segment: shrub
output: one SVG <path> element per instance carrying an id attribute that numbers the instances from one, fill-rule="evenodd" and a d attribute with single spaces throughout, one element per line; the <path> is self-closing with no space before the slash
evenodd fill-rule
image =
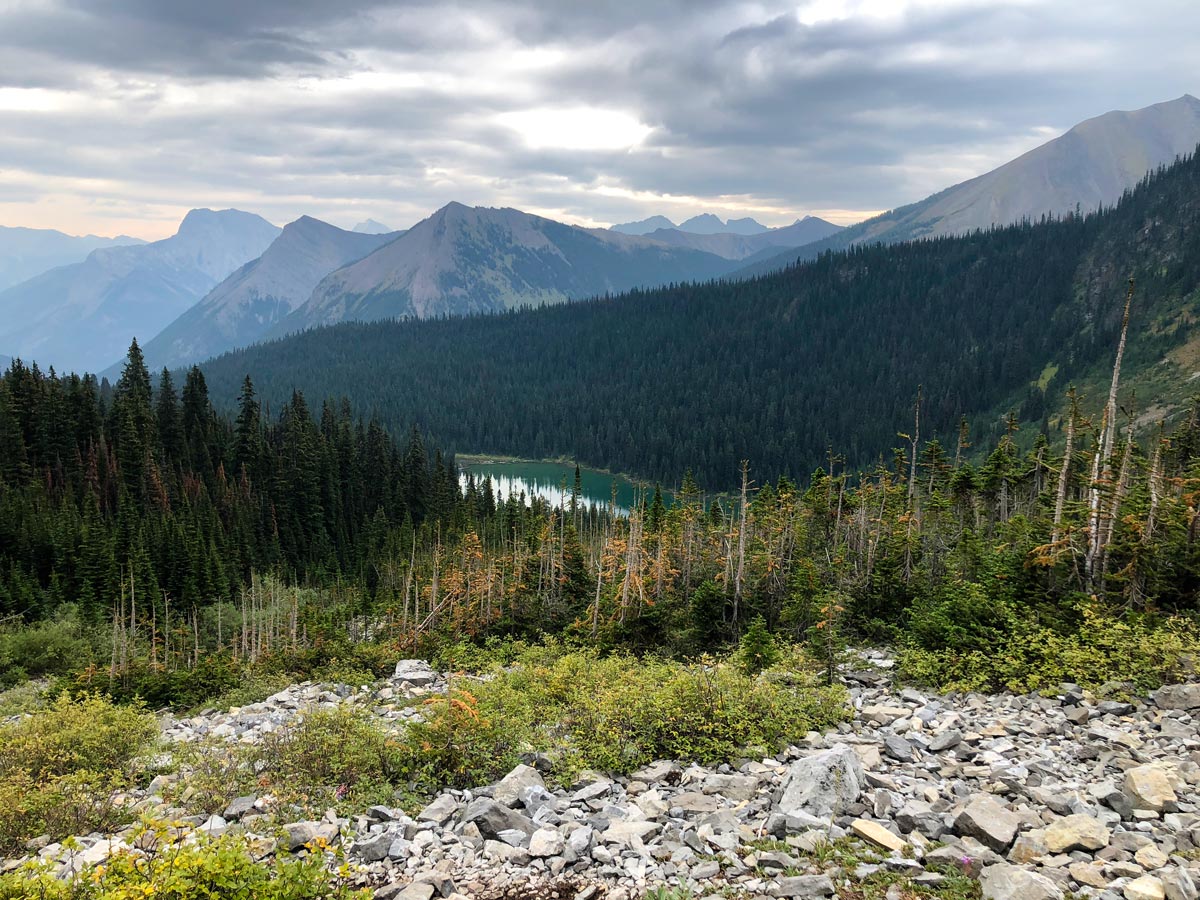
<path id="1" fill-rule="evenodd" d="M 902 678 L 944 689 L 985 691 L 1006 690 L 1021 693 L 1052 687 L 1067 680 L 1092 688 L 1113 682 L 1131 683 L 1137 690 L 1145 690 L 1182 677 L 1186 658 L 1200 651 L 1200 631 L 1194 621 L 1182 618 L 1159 619 L 1117 615 L 1088 604 L 1078 610 L 1078 626 L 1061 630 L 1020 618 L 1013 618 L 1006 633 L 994 635 L 990 644 L 960 643 L 956 648 L 936 649 L 914 642 L 901 651 L 898 670 Z"/>
<path id="2" fill-rule="evenodd" d="M 398 741 L 375 723 L 365 712 L 344 705 L 334 709 L 313 711 L 303 716 L 287 728 L 268 735 L 254 753 L 253 766 L 263 785 L 279 796 L 321 809 L 345 803 L 360 807 L 375 802 L 384 802 L 392 795 L 391 785 L 399 780 L 401 772 Z"/>
<path id="3" fill-rule="evenodd" d="M 0 728 L 0 778 L 22 770 L 35 779 L 46 779 L 83 770 L 118 772 L 127 765 L 156 733 L 155 720 L 138 705 L 116 705 L 108 698 L 92 693 L 73 698 L 64 693 L 45 709 Z"/>
<path id="4" fill-rule="evenodd" d="M 226 898 L 230 900 L 348 900 L 355 897 L 369 897 L 369 891 L 352 891 L 341 874 L 328 872 L 326 855 L 317 851 L 301 859 L 280 855 L 257 861 L 244 840 L 230 835 L 213 840 L 184 843 L 172 837 L 167 827 L 154 827 L 135 836 L 135 845 L 152 848 L 144 852 L 122 852 L 70 881 L 58 880 L 48 868 L 33 866 L 0 877 L 0 900 L 27 900 L 142 900 L 149 896 L 165 900 L 197 900 L 201 898 Z"/>
<path id="5" fill-rule="evenodd" d="M 64 693 L 46 708 L 0 728 L 0 810 L 0 849 L 18 846 L 25 839 L 45 832 L 54 837 L 114 827 L 122 822 L 121 812 L 112 801 L 113 792 L 127 783 L 132 761 L 150 740 L 157 730 L 153 718 L 136 706 L 115 706 L 109 699 L 90 693 L 74 700 Z"/>
<path id="6" fill-rule="evenodd" d="M 694 663 L 617 655 L 602 657 L 593 650 L 563 651 L 533 650 L 509 670 L 496 670 L 491 679 L 473 683 L 427 705 L 427 722 L 411 726 L 401 751 L 403 769 L 430 786 L 446 784 L 465 787 L 487 782 L 504 775 L 525 752 L 543 752 L 559 758 L 560 777 L 567 778 L 583 766 L 625 773 L 656 758 L 676 758 L 711 763 L 732 759 L 748 747 L 773 747 L 839 720 L 845 711 L 841 689 L 817 687 L 810 669 L 769 670 L 760 678 L 748 677 L 739 665 L 707 658 Z"/>
<path id="7" fill-rule="evenodd" d="M 92 643 L 84 634 L 78 623 L 69 615 L 56 620 L 0 630 L 0 688 L 9 687 L 31 679 L 65 675 L 91 660 L 93 651 Z"/>

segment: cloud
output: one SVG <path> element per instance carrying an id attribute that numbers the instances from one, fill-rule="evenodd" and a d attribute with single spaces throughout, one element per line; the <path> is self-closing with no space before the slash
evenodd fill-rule
<path id="1" fill-rule="evenodd" d="M 584 223 L 605 223 L 662 212 L 680 218 L 706 209 L 782 224 L 809 211 L 833 211 L 844 219 L 903 204 L 1000 164 L 1091 115 L 1144 105 L 1200 89 L 1200 7 L 1180 0 L 1148 0 L 1138 5 L 1070 0 L 703 0 L 413 2 L 389 0 L 209 0 L 197 4 L 151 0 L 0 0 L 0 220 L 79 232 L 167 234 L 190 206 L 240 206 L 282 223 L 307 213 L 347 226 L 369 216 L 398 225 L 410 224 L 446 202 L 516 206 Z"/>

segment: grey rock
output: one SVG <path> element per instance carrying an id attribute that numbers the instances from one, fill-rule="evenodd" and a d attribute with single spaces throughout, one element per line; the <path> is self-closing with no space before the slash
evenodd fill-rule
<path id="1" fill-rule="evenodd" d="M 294 852 L 300 849 L 305 845 L 316 838 L 320 823 L 309 821 L 288 823 L 283 826 L 284 834 L 284 845 L 288 851 Z"/>
<path id="2" fill-rule="evenodd" d="M 392 680 L 410 683 L 415 686 L 425 686 L 431 684 L 437 680 L 438 676 L 432 669 L 426 660 L 406 659 L 397 662 Z"/>
<path id="3" fill-rule="evenodd" d="M 536 787 L 545 790 L 546 786 L 540 774 L 531 766 L 519 764 L 495 785 L 492 792 L 494 800 L 511 807 L 517 805 L 520 801 L 522 792 L 530 788 Z"/>
<path id="4" fill-rule="evenodd" d="M 888 756 L 902 762 L 911 762 L 913 758 L 913 747 L 911 743 L 903 738 L 896 735 L 890 735 L 884 738 L 884 747 Z"/>
<path id="5" fill-rule="evenodd" d="M 860 797 L 865 777 L 857 754 L 846 744 L 838 744 L 829 749 L 799 760 L 792 764 L 784 781 L 777 806 L 778 810 L 788 815 L 804 814 L 821 818 L 828 818 L 840 814 Z"/>
<path id="6" fill-rule="evenodd" d="M 1157 874 L 1164 886 L 1166 900 L 1198 900 L 1200 894 L 1188 870 L 1181 867 L 1174 867 L 1168 869 L 1160 870 Z"/>
<path id="7" fill-rule="evenodd" d="M 1062 891 L 1055 883 L 1045 876 L 1023 868 L 1005 863 L 986 867 L 979 878 L 984 900 L 1063 900 L 1064 895 Z"/>
<path id="8" fill-rule="evenodd" d="M 224 818 L 230 821 L 236 821 L 240 819 L 244 816 L 254 811 L 257 797 L 253 795 L 236 798 L 228 805 L 223 814 Z"/>
<path id="9" fill-rule="evenodd" d="M 988 794 L 980 794 L 973 797 L 954 819 L 954 827 L 958 834 L 975 838 L 994 852 L 1001 853 L 1013 842 L 1020 824 L 1019 818 Z"/>
<path id="10" fill-rule="evenodd" d="M 767 891 L 769 896 L 777 898 L 814 898 L 829 897 L 835 895 L 835 887 L 829 876 L 823 875 L 807 875 L 786 877 L 775 879 Z"/>
<path id="11" fill-rule="evenodd" d="M 387 858 L 395 836 L 385 832 L 381 832 L 367 836 L 354 843 L 351 848 L 351 852 L 367 862 L 376 862 Z"/>
<path id="12" fill-rule="evenodd" d="M 430 822 L 440 825 L 445 823 L 458 809 L 458 804 L 450 794 L 441 794 L 417 814 L 417 821 Z"/>
<path id="13" fill-rule="evenodd" d="M 1154 695 L 1155 704 L 1161 709 L 1176 710 L 1191 710 L 1200 709 L 1200 683 L 1168 685 L 1157 690 Z"/>
<path id="14" fill-rule="evenodd" d="M 499 839 L 499 834 L 504 831 L 518 831 L 530 836 L 536 829 L 532 821 L 525 816 L 489 798 L 478 798 L 469 804 L 463 812 L 462 822 L 475 824 L 485 838 Z"/>
<path id="15" fill-rule="evenodd" d="M 563 837 L 555 828 L 545 827 L 535 831 L 529 840 L 528 851 L 530 856 L 536 858 L 557 857 L 563 853 L 565 845 Z"/>
<path id="16" fill-rule="evenodd" d="M 962 742 L 962 733 L 956 729 L 948 729 L 937 734 L 931 739 L 928 749 L 934 753 L 939 753 L 957 746 Z"/>

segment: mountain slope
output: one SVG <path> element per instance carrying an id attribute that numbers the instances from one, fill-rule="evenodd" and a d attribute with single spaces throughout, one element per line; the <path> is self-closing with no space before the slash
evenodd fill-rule
<path id="1" fill-rule="evenodd" d="M 143 346 L 146 363 L 152 369 L 181 366 L 259 340 L 270 328 L 306 301 L 322 278 L 335 270 L 367 255 L 397 235 L 349 232 L 307 216 L 288 224 L 260 257 L 242 266 Z"/>
<path id="2" fill-rule="evenodd" d="M 911 429 L 913 397 L 923 388 L 921 434 L 954 439 L 960 414 L 973 417 L 972 441 L 986 445 L 1003 426 L 998 413 L 1019 408 L 1025 420 L 1039 423 L 1054 412 L 1070 382 L 1100 385 L 1085 397 L 1084 414 L 1095 413 L 1105 400 L 1104 375 L 1112 365 L 1127 277 L 1139 282 L 1124 373 L 1141 410 L 1167 416 L 1194 386 L 1200 359 L 1200 158 L 1190 158 L 1148 179 L 1115 209 L 1080 217 L 910 243 L 862 246 L 752 280 L 680 286 L 496 317 L 338 326 L 224 356 L 204 367 L 213 393 L 232 403 L 247 372 L 272 404 L 284 401 L 296 386 L 317 397 L 348 394 L 396 431 L 417 420 L 441 445 L 462 452 L 503 453 L 535 458 L 571 457 L 605 468 L 665 480 L 690 466 L 708 487 L 723 488 L 736 480 L 740 459 L 750 459 L 758 481 L 786 473 L 801 477 L 824 463 L 830 445 L 846 454 L 850 467 L 869 466 L 898 446 L 897 432 Z"/>
<path id="3" fill-rule="evenodd" d="M 55 230 L 0 226 L 0 291 L 54 268 L 82 261 L 92 251 L 100 248 L 144 243 L 142 240 L 124 235 L 112 238 L 100 237 L 94 235 L 74 236 Z"/>
<path id="4" fill-rule="evenodd" d="M 175 236 L 149 244 L 94 250 L 83 262 L 54 269 L 0 293 L 0 346 L 9 354 L 56 368 L 95 371 L 119 359 L 133 337 L 145 340 L 152 337 L 239 266 L 260 255 L 281 231 L 259 216 L 235 210 L 194 210 L 188 213 Z"/>
<path id="5" fill-rule="evenodd" d="M 469 208 L 453 202 L 364 259 L 331 273 L 316 287 L 310 299 L 271 331 L 275 335 L 331 323 L 500 311 L 524 305 L 541 305 L 625 290 L 636 286 L 715 277 L 729 270 L 728 260 L 687 248 L 671 248 L 642 238 L 601 230 L 587 230 L 509 209 Z"/>
<path id="6" fill-rule="evenodd" d="M 944 190 L 921 201 L 896 209 L 848 228 L 825 245 L 808 247 L 802 257 L 813 258 L 818 251 L 877 241 L 894 242 L 926 237 L 963 234 L 975 229 L 1039 219 L 1044 215 L 1062 216 L 1078 208 L 1085 213 L 1113 204 L 1148 172 L 1195 150 L 1200 143 L 1200 98 L 1188 95 L 1134 111 L 1113 111 L 1082 122 L 1064 134 L 990 172 Z M 739 273 L 739 277 L 760 274 L 794 262 L 798 255 L 783 253 Z"/>

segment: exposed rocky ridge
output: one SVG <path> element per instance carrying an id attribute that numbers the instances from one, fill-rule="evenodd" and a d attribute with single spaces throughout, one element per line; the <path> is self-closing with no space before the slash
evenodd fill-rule
<path id="1" fill-rule="evenodd" d="M 892 686 L 885 667 L 846 674 L 856 716 L 834 733 L 809 735 L 784 752 L 714 769 L 663 760 L 624 778 L 589 772 L 564 789 L 547 784 L 548 761 L 534 755 L 496 785 L 468 792 L 445 791 L 413 818 L 396 809 L 375 807 L 355 817 L 281 823 L 288 849 L 302 853 L 317 838 L 343 842 L 363 884 L 377 886 L 376 897 L 418 900 L 454 896 L 635 897 L 659 885 L 683 885 L 701 896 L 732 890 L 744 897 L 828 897 L 883 871 L 904 873 L 915 886 L 932 886 L 956 873 L 979 878 L 984 899 L 1011 900 L 1064 897 L 1067 892 L 1110 900 L 1196 900 L 1200 825 L 1196 786 L 1200 783 L 1200 684 L 1170 686 L 1136 700 L 1100 699 L 1073 685 L 1063 685 L 1055 696 L 937 696 Z M 247 708 L 163 722 L 164 738 L 183 742 L 203 734 L 241 742 L 253 742 L 311 706 L 359 703 L 400 727 L 415 714 L 407 700 L 445 689 L 446 681 L 419 661 L 402 661 L 393 680 L 367 690 L 300 684 Z M 281 821 L 268 815 L 270 798 L 241 797 L 224 810 L 166 810 L 158 797 L 165 775 L 131 798 L 140 811 L 185 814 L 196 829 L 213 833 L 236 829 L 252 833 L 264 853 L 272 849 Z M 81 852 L 43 845 L 37 855 L 76 868 L 122 847 L 121 839 L 95 835 L 81 839 Z M 845 838 L 859 845 L 853 862 L 820 851 L 823 842 Z"/>

